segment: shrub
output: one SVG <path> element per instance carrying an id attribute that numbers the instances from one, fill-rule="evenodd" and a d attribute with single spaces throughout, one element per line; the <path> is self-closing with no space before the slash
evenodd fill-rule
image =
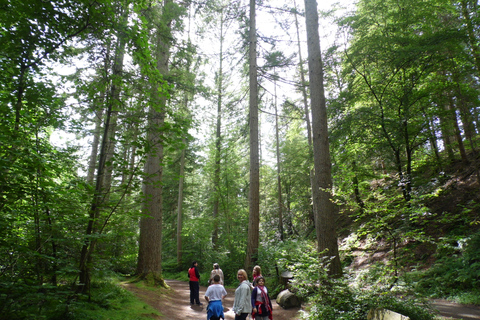
<path id="1" fill-rule="evenodd" d="M 423 272 L 417 272 L 411 274 L 412 281 L 416 281 L 416 290 L 430 296 L 447 298 L 449 297 L 470 296 L 475 295 L 480 285 L 480 233 L 477 233 L 468 238 L 454 241 L 448 239 L 438 245 L 437 254 L 437 260 L 431 268 Z"/>

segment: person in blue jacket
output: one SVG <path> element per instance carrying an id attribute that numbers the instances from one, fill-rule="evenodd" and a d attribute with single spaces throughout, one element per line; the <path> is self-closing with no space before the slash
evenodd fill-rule
<path id="1" fill-rule="evenodd" d="M 207 320 L 216 320 L 225 319 L 224 313 L 224 309 L 222 303 L 222 301 L 227 294 L 227 292 L 222 284 L 220 283 L 221 279 L 220 275 L 217 274 L 212 278 L 213 282 L 207 289 L 205 293 L 205 299 L 208 303 L 207 310 Z"/>

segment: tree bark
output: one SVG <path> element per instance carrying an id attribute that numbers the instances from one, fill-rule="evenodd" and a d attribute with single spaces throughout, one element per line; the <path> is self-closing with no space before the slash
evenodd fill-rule
<path id="1" fill-rule="evenodd" d="M 453 162 L 455 157 L 454 154 L 452 145 L 453 145 L 452 131 L 452 127 L 449 123 L 447 113 L 448 107 L 445 106 L 445 101 L 443 104 L 443 110 L 439 113 L 440 125 L 444 147 L 447 153 L 447 156 L 450 162 Z"/>
<path id="2" fill-rule="evenodd" d="M 184 147 L 181 154 L 180 165 L 179 193 L 178 191 L 177 217 L 177 234 L 176 238 L 177 242 L 177 266 L 180 267 L 182 262 L 182 240 L 181 233 L 182 235 L 183 215 L 183 193 L 185 166 L 185 155 L 186 151 Z M 184 145 L 186 145 L 186 141 L 185 138 L 183 139 Z"/>
<path id="3" fill-rule="evenodd" d="M 99 110 L 94 110 L 95 116 L 95 128 L 93 134 L 93 139 L 87 174 L 87 179 L 86 177 L 88 183 L 93 185 L 95 177 L 95 171 L 97 162 L 98 148 L 100 140 L 101 134 L 101 128 L 103 116 L 103 108 L 95 108 Z M 104 94 L 102 91 L 100 100 L 101 104 L 104 100 Z"/>
<path id="4" fill-rule="evenodd" d="M 214 226 L 212 234 L 212 242 L 214 250 L 217 250 L 218 240 L 218 226 L 219 212 L 220 192 L 221 154 L 221 134 L 222 114 L 223 92 L 223 41 L 224 43 L 223 30 L 224 19 L 223 12 L 223 6 L 220 13 L 220 37 L 219 60 L 219 68 L 217 78 L 217 117 L 216 130 L 215 153 L 214 183 L 214 197 L 213 216 Z"/>
<path id="5" fill-rule="evenodd" d="M 434 152 L 435 158 L 439 168 L 440 170 L 441 162 L 440 154 L 437 141 L 437 137 L 435 128 L 434 123 L 430 116 L 424 113 L 424 116 L 428 125 L 428 133 L 429 131 L 428 137 L 431 149 Z"/>
<path id="6" fill-rule="evenodd" d="M 276 145 L 277 171 L 277 181 L 278 199 L 277 197 L 278 207 L 279 230 L 280 240 L 283 241 L 284 239 L 283 213 L 282 187 L 281 180 L 281 164 L 280 153 L 279 128 L 278 119 L 277 96 L 277 88 L 276 79 L 275 77 L 274 86 L 274 93 L 275 123 Z"/>
<path id="7" fill-rule="evenodd" d="M 120 31 L 118 37 L 119 38 L 115 52 L 115 58 L 112 73 L 113 79 L 110 93 L 111 97 L 110 101 L 107 105 L 107 114 L 105 124 L 98 165 L 94 196 L 90 209 L 89 220 L 85 233 L 86 237 L 80 254 L 79 277 L 79 285 L 76 292 L 86 293 L 90 293 L 90 273 L 93 262 L 93 254 L 95 250 L 96 242 L 97 237 L 91 240 L 91 236 L 97 233 L 101 233 L 101 223 L 99 220 L 102 206 L 105 204 L 106 198 L 105 194 L 106 190 L 105 183 L 111 184 L 111 179 L 108 178 L 106 162 L 113 157 L 113 150 L 111 146 L 113 143 L 116 124 L 116 116 L 118 112 L 119 101 L 121 86 L 121 74 L 123 71 L 123 61 L 126 43 L 126 36 Z M 128 8 L 123 8 L 121 25 L 125 26 L 127 22 L 128 12 Z"/>
<path id="8" fill-rule="evenodd" d="M 257 76 L 256 23 L 255 0 L 250 0 L 250 6 L 249 55 L 249 86 L 250 90 L 249 99 L 249 122 L 250 144 L 250 175 L 249 198 L 249 215 L 247 249 L 246 254 L 245 267 L 248 271 L 256 262 L 259 244 L 259 151 L 258 128 L 258 97 Z"/>
<path id="9" fill-rule="evenodd" d="M 302 102 L 303 100 L 305 118 L 307 130 L 307 135 L 309 150 L 309 154 L 313 159 L 313 148 L 312 135 L 309 105 L 308 107 L 307 83 L 305 79 L 305 74 L 306 72 L 304 68 L 303 63 L 299 30 L 299 24 L 298 22 L 296 1 L 294 0 L 295 12 L 295 21 L 297 37 L 298 50 L 299 56 L 300 74 L 301 80 L 300 89 L 302 93 Z M 314 166 L 310 171 L 310 183 L 312 192 L 312 204 L 313 223 L 315 226 L 315 220 L 318 215 L 317 201 L 313 201 L 313 199 L 319 199 L 319 192 L 320 188 L 315 177 Z"/>
<path id="10" fill-rule="evenodd" d="M 316 178 L 320 188 L 318 199 L 313 200 L 317 201 L 318 211 L 318 216 L 316 220 L 316 232 L 318 244 L 318 251 L 324 255 L 330 257 L 331 261 L 328 267 L 329 274 L 336 276 L 341 274 L 341 267 L 338 250 L 337 237 L 335 227 L 336 221 L 336 213 L 337 209 L 332 198 L 332 187 L 331 164 L 329 147 L 327 118 L 323 79 L 323 70 L 318 29 L 318 14 L 316 0 L 305 0 L 309 74 L 310 86 L 310 94 L 312 114 L 312 137 L 314 156 L 315 180 Z"/>
<path id="11" fill-rule="evenodd" d="M 453 129 L 453 131 L 461 157 L 463 163 L 467 164 L 469 162 L 468 159 L 464 145 L 459 126 L 455 108 L 454 103 L 452 98 L 450 98 L 450 102 L 446 105 L 449 119 L 450 121 L 450 125 L 452 125 Z"/>
<path id="12" fill-rule="evenodd" d="M 142 188 L 144 199 L 142 210 L 143 216 L 140 221 L 140 232 L 137 271 L 138 277 L 145 280 L 150 285 L 166 286 L 162 276 L 162 220 L 163 214 L 162 201 L 163 145 L 162 128 L 164 124 L 167 98 L 159 89 L 159 83 L 153 82 L 151 86 L 151 99 L 148 113 L 147 134 L 148 149 L 144 171 L 145 175 Z M 155 50 L 154 55 L 156 60 L 159 73 L 165 77 L 168 73 L 168 65 L 170 45 L 170 38 L 171 18 L 167 10 L 172 1 L 166 0 L 160 9 L 163 13 L 152 12 L 151 20 L 157 28 L 154 33 L 155 39 Z M 164 19 L 164 29 L 159 28 L 157 18 Z"/>

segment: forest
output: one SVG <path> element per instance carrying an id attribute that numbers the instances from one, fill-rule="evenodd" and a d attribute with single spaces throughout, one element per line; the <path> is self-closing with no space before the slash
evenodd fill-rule
<path id="1" fill-rule="evenodd" d="M 306 319 L 365 319 L 370 308 L 387 307 L 415 319 L 434 319 L 426 300 L 445 297 L 464 304 L 480 304 L 480 2 L 476 0 L 366 0 L 336 2 L 303 0 L 1 0 L 0 9 L 0 319 L 115 319 L 98 315 L 100 310 L 120 310 L 127 293 L 117 284 L 124 279 L 153 288 L 166 288 L 165 279 L 187 280 L 186 273 L 193 260 L 198 261 L 205 286 L 213 263 L 220 263 L 227 286 L 237 286 L 236 270 L 261 265 L 273 297 L 283 289 L 279 275 L 286 270 L 294 275 L 291 285 L 307 307 Z"/>

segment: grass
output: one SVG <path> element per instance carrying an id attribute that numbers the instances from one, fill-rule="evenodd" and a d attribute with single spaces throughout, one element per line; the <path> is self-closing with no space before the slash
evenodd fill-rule
<path id="1" fill-rule="evenodd" d="M 125 320 L 123 319 L 137 320 L 157 318 L 162 315 L 157 311 L 131 294 L 130 298 L 122 301 L 121 306 L 113 307 L 107 309 L 96 306 L 87 306 L 82 310 L 75 313 L 74 319 L 83 319 L 87 320 L 91 319 L 100 320 Z"/>
<path id="2" fill-rule="evenodd" d="M 120 279 L 110 279 L 107 281 L 103 281 L 92 286 L 92 295 L 90 301 L 84 300 L 73 302 L 69 309 L 68 319 L 77 320 L 75 319 L 90 320 L 122 320 L 127 319 L 131 320 L 156 319 L 160 318 L 161 314 L 151 306 L 139 299 L 132 293 L 120 286 Z"/>

